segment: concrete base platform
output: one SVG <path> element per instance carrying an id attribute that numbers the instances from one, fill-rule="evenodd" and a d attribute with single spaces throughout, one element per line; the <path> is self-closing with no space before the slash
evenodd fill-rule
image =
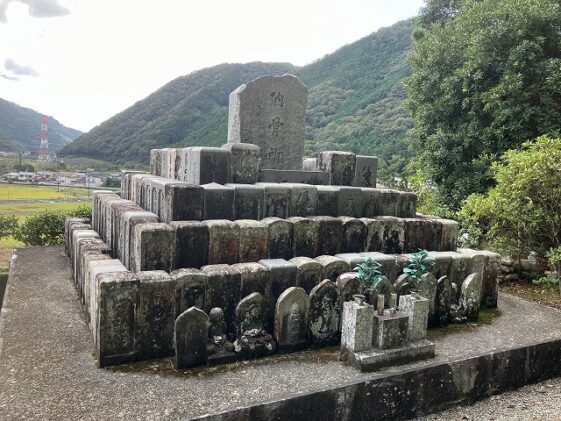
<path id="1" fill-rule="evenodd" d="M 433 358 L 435 355 L 435 344 L 427 340 L 422 340 L 415 342 L 406 344 L 400 347 L 386 350 L 374 349 L 367 351 L 355 353 L 351 352 L 347 352 L 347 361 L 354 367 L 359 370 L 367 372 L 374 371 L 384 367 L 403 364 L 425 359 Z"/>
<path id="2" fill-rule="evenodd" d="M 61 247 L 20 249 L 12 269 L 0 318 L 0 419 L 110 420 L 203 419 L 230 420 L 359 420 L 406 419 L 477 400 L 500 392 L 561 375 L 561 312 L 507 295 L 499 296 L 499 313 L 488 322 L 431 331 L 428 339 L 435 344 L 436 358 L 365 373 L 338 361 L 339 347 L 280 355 L 249 362 L 238 362 L 224 366 L 181 371 L 175 371 L 170 358 L 103 369 L 96 368 L 89 334 L 82 315 L 67 260 Z"/>

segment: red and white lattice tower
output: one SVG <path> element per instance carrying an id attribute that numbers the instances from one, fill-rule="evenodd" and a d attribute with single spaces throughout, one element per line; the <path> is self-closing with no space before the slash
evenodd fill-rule
<path id="1" fill-rule="evenodd" d="M 48 147 L 48 116 L 42 116 L 41 119 L 40 137 L 39 160 L 47 161 L 51 159 L 50 158 Z"/>

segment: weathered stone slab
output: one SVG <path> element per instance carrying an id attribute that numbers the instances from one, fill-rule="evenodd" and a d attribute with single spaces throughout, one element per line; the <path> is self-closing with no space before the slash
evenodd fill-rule
<path id="1" fill-rule="evenodd" d="M 362 217 L 367 218 L 374 218 L 382 215 L 382 194 L 380 189 L 372 188 L 361 188 L 362 197 L 363 205 L 363 213 Z"/>
<path id="2" fill-rule="evenodd" d="M 317 203 L 317 214 L 321 216 L 330 216 L 335 217 L 339 215 L 339 187 L 333 186 L 317 186 L 317 194 L 318 198 Z"/>
<path id="3" fill-rule="evenodd" d="M 457 247 L 458 238 L 459 234 L 459 225 L 456 221 L 444 219 L 438 219 L 442 225 L 442 233 L 441 242 L 439 250 L 442 251 L 455 251 Z"/>
<path id="4" fill-rule="evenodd" d="M 167 180 L 164 178 L 152 175 L 140 175 L 139 181 L 136 186 L 136 199 L 135 203 L 141 207 L 146 210 L 151 210 L 152 192 L 151 188 L 152 180 Z"/>
<path id="5" fill-rule="evenodd" d="M 228 143 L 249 143 L 257 145 L 261 148 L 262 168 L 299 170 L 302 166 L 304 144 L 305 116 L 308 92 L 306 87 L 294 76 L 290 75 L 279 76 L 265 76 L 240 86 L 230 94 L 228 133 Z"/>
<path id="6" fill-rule="evenodd" d="M 409 192 L 400 192 L 397 203 L 396 208 L 396 216 L 404 218 L 412 218 L 416 216 L 417 195 L 413 193 Z"/>
<path id="7" fill-rule="evenodd" d="M 100 224 L 101 224 L 100 231 L 101 238 L 106 241 L 110 248 L 113 249 L 112 238 L 112 229 L 113 225 L 111 209 L 111 205 L 114 203 L 131 203 L 127 200 L 118 198 L 115 198 L 111 195 L 103 195 L 100 199 L 100 205 L 102 214 Z"/>
<path id="8" fill-rule="evenodd" d="M 185 181 L 193 184 L 202 185 L 212 183 L 224 184 L 232 182 L 231 171 L 231 156 L 230 151 L 221 148 L 209 147 L 192 147 L 187 155 L 187 162 L 186 166 L 187 175 Z"/>
<path id="9" fill-rule="evenodd" d="M 364 250 L 370 252 L 381 252 L 384 248 L 384 231 L 385 227 L 384 223 L 380 220 L 376 218 L 361 218 L 360 220 L 364 223 L 367 229 L 366 234 L 365 246 Z"/>
<path id="10" fill-rule="evenodd" d="M 257 183 L 261 167 L 261 154 L 259 146 L 253 144 L 243 143 L 227 143 L 221 147 L 231 152 L 231 167 L 232 183 L 241 184 L 253 184 Z"/>
<path id="11" fill-rule="evenodd" d="M 92 223 L 90 226 L 88 218 L 68 217 L 65 220 L 64 242 L 65 250 L 65 254 L 70 257 L 71 228 L 71 227 L 80 226 L 80 229 L 92 229 L 99 234 L 98 230 L 94 229 L 93 216 L 93 211 L 92 214 Z"/>
<path id="12" fill-rule="evenodd" d="M 313 185 L 324 185 L 329 184 L 329 174 L 325 172 L 319 171 L 286 170 L 272 169 L 262 169 L 260 173 L 259 179 L 261 182 L 278 183 L 297 183 Z"/>
<path id="13" fill-rule="evenodd" d="M 288 183 L 285 185 L 290 187 L 290 201 L 289 216 L 312 216 L 316 215 L 318 197 L 316 186 L 302 184 Z"/>
<path id="14" fill-rule="evenodd" d="M 349 352 L 361 352 L 372 348 L 373 338 L 373 331 L 372 327 L 374 322 L 374 307 L 367 303 L 353 300 L 354 301 L 347 301 L 343 303 L 342 327 L 341 336 L 341 354 L 345 355 Z"/>
<path id="15" fill-rule="evenodd" d="M 380 206 L 379 211 L 381 216 L 397 216 L 397 208 L 400 195 L 400 192 L 396 190 L 386 189 L 380 189 L 379 193 L 380 195 Z"/>
<path id="16" fill-rule="evenodd" d="M 257 183 L 258 186 L 262 186 L 264 190 L 264 194 L 263 217 L 270 217 L 287 218 L 289 215 L 291 190 L 290 186 L 280 184 L 268 183 Z"/>
<path id="17" fill-rule="evenodd" d="M 181 313 L 175 322 L 174 329 L 174 345 L 175 351 L 174 368 L 181 369 L 193 367 L 207 363 L 207 342 L 209 318 L 203 311 L 196 307 L 192 307 Z"/>
<path id="18" fill-rule="evenodd" d="M 355 172 L 353 180 L 352 185 L 356 187 L 363 187 L 372 188 L 376 187 L 377 174 L 378 164 L 378 158 L 374 156 L 357 155 L 356 157 Z"/>
<path id="19" fill-rule="evenodd" d="M 334 255 L 342 251 L 343 237 L 343 225 L 340 219 L 328 216 L 312 217 L 318 224 L 318 246 L 317 253 L 320 255 Z"/>
<path id="20" fill-rule="evenodd" d="M 268 227 L 261 222 L 249 219 L 235 220 L 234 223 L 239 227 L 239 256 L 237 261 L 241 263 L 248 262 L 255 262 L 268 257 Z"/>
<path id="21" fill-rule="evenodd" d="M 252 263 L 238 263 L 233 265 L 231 267 L 240 273 L 240 285 L 241 297 L 245 297 L 255 292 L 262 294 L 266 299 L 271 296 L 271 273 L 270 269 L 258 263 Z M 272 318 L 272 314 L 268 315 Z"/>
<path id="22" fill-rule="evenodd" d="M 103 273 L 108 273 L 127 272 L 126 268 L 122 265 L 120 261 L 116 259 L 110 260 L 89 260 L 86 267 L 85 285 L 85 289 L 88 294 L 85 299 L 85 312 L 86 320 L 89 324 L 92 331 L 92 337 L 96 338 L 97 334 L 95 330 L 96 326 L 95 320 L 99 311 L 97 297 L 97 276 Z"/>
<path id="23" fill-rule="evenodd" d="M 341 250 L 344 253 L 351 253 L 355 252 L 357 253 L 366 251 L 366 242 L 368 231 L 366 224 L 360 219 L 345 216 L 338 218 L 341 220 L 343 229 L 343 240 Z"/>
<path id="24" fill-rule="evenodd" d="M 404 252 L 415 252 L 421 249 L 435 250 L 433 240 L 435 237 L 440 238 L 441 231 L 434 235 L 432 230 L 441 226 L 432 220 L 427 218 L 404 218 Z"/>
<path id="25" fill-rule="evenodd" d="M 317 158 L 304 158 L 303 161 L 302 166 L 302 170 L 305 171 L 318 171 Z"/>
<path id="26" fill-rule="evenodd" d="M 348 263 L 351 270 L 355 270 L 354 269 L 357 265 L 365 262 L 366 260 L 366 255 L 365 257 L 363 253 L 339 253 L 334 256 L 343 260 Z"/>
<path id="27" fill-rule="evenodd" d="M 452 286 L 450 281 L 447 276 L 442 276 L 437 282 L 436 296 L 435 309 L 435 325 L 442 326 L 447 325 L 451 318 L 450 310 L 452 302 Z"/>
<path id="28" fill-rule="evenodd" d="M 461 289 L 460 306 L 466 319 L 470 321 L 474 321 L 478 319 L 479 309 L 480 309 L 481 297 L 482 277 L 480 273 L 471 273 L 462 284 Z"/>
<path id="29" fill-rule="evenodd" d="M 427 273 L 422 276 L 418 283 L 419 294 L 429 300 L 429 308 L 428 323 L 429 327 L 434 326 L 435 320 L 436 297 L 437 285 L 437 281 L 432 273 Z"/>
<path id="30" fill-rule="evenodd" d="M 316 346 L 326 346 L 333 345 L 339 342 L 340 336 L 340 322 L 341 312 L 338 289 L 332 281 L 326 279 L 311 290 L 310 297 L 310 307 L 308 336 L 310 344 Z"/>
<path id="31" fill-rule="evenodd" d="M 236 331 L 235 326 L 235 310 L 237 305 L 241 298 L 240 291 L 241 276 L 239 272 L 231 266 L 223 264 L 205 266 L 201 269 L 207 276 L 207 286 L 205 300 L 205 312 L 210 313 L 211 309 L 217 307 L 223 310 L 227 336 L 229 341 L 232 341 L 235 336 Z"/>
<path id="32" fill-rule="evenodd" d="M 94 338 L 94 345 L 98 366 L 102 367 L 124 363 L 136 359 L 138 344 L 137 333 L 138 327 L 136 318 L 139 305 L 139 280 L 135 275 L 129 272 L 99 274 L 96 279 L 97 285 L 97 294 L 96 298 L 98 311 L 93 322 L 96 326 L 94 330 L 97 334 Z"/>
<path id="33" fill-rule="evenodd" d="M 212 220 L 204 222 L 208 229 L 208 262 L 210 265 L 221 264 L 233 264 L 238 262 L 239 254 L 239 246 L 240 230 L 239 225 L 227 220 Z"/>
<path id="34" fill-rule="evenodd" d="M 134 228 L 134 249 L 131 249 L 130 261 L 130 265 L 133 271 L 138 272 L 148 270 L 159 270 L 172 271 L 175 260 L 175 230 L 167 224 L 161 223 L 147 223 L 143 224 L 137 224 Z"/>
<path id="35" fill-rule="evenodd" d="M 260 220 L 262 221 L 260 222 L 267 226 L 268 230 L 268 258 L 273 259 L 283 259 L 287 260 L 291 258 L 292 252 L 292 246 L 293 226 L 291 222 L 280 218 L 271 217 Z"/>
<path id="36" fill-rule="evenodd" d="M 360 284 L 358 279 L 356 278 L 357 274 L 356 272 L 346 272 L 340 275 L 339 275 L 336 281 L 336 285 L 339 291 L 340 296 L 342 301 L 344 302 L 353 300 L 353 295 L 360 294 Z"/>
<path id="37" fill-rule="evenodd" d="M 70 257 L 71 261 L 71 265 L 73 270 L 73 276 L 76 280 L 78 268 L 79 248 L 80 241 L 88 239 L 99 239 L 98 234 L 94 231 L 90 229 L 75 229 L 72 231 L 71 244 L 71 253 Z"/>
<path id="38" fill-rule="evenodd" d="M 121 170 L 120 175 L 121 173 L 121 184 L 120 197 L 124 199 L 130 200 L 130 182 L 132 174 L 143 174 L 146 172 L 141 171 Z M 91 197 L 94 197 L 93 192 Z M 106 190 L 101 192 L 107 192 Z M 95 203 L 95 198 L 94 201 Z"/>
<path id="39" fill-rule="evenodd" d="M 234 188 L 228 187 L 216 183 L 212 183 L 201 186 L 204 188 L 204 220 L 223 219 L 233 220 L 234 218 L 233 206 L 234 202 Z"/>
<path id="40" fill-rule="evenodd" d="M 313 288 L 323 280 L 322 275 L 323 267 L 320 263 L 313 259 L 308 257 L 296 257 L 289 260 L 289 262 L 297 266 L 296 282 L 296 286 L 305 290 L 305 292 L 309 294 Z"/>
<path id="41" fill-rule="evenodd" d="M 404 252 L 404 244 L 405 240 L 404 235 L 404 220 L 399 218 L 385 216 L 376 218 L 383 223 L 384 227 L 383 246 L 382 250 L 384 253 L 395 254 L 399 254 Z"/>
<path id="42" fill-rule="evenodd" d="M 124 249 L 121 242 L 126 240 L 123 236 L 124 230 L 122 230 L 122 225 L 124 222 L 123 214 L 129 211 L 143 212 L 142 208 L 132 202 L 127 200 L 128 201 L 120 202 L 116 201 L 111 203 L 111 216 L 110 216 L 112 225 L 111 230 L 111 240 L 109 244 L 112 256 L 122 260 L 123 256 L 120 254 Z"/>
<path id="43" fill-rule="evenodd" d="M 200 186 L 179 182 L 167 182 L 164 188 L 163 203 L 161 204 L 162 212 L 161 218 L 162 222 L 181 221 L 202 220 L 204 207 L 204 189 Z"/>
<path id="44" fill-rule="evenodd" d="M 382 271 L 383 275 L 387 277 L 391 281 L 396 280 L 402 271 L 402 267 L 397 263 L 398 256 L 376 252 L 366 252 L 360 254 L 365 258 L 369 257 L 382 265 Z M 408 259 L 405 258 L 405 264 Z"/>
<path id="45" fill-rule="evenodd" d="M 305 348 L 307 344 L 307 331 L 310 305 L 308 294 L 302 288 L 294 287 L 290 287 L 281 294 L 276 303 L 274 321 L 274 336 L 278 344 L 278 352 L 280 353 L 297 351 Z"/>
<path id="46" fill-rule="evenodd" d="M 408 334 L 408 329 L 409 315 L 402 312 L 391 314 L 389 310 L 385 310 L 383 315 L 374 314 L 373 340 L 373 344 L 376 348 L 384 350 L 402 346 L 407 342 Z"/>
<path id="47" fill-rule="evenodd" d="M 84 296 L 84 286 L 86 267 L 86 256 L 91 256 L 98 255 L 100 260 L 105 258 L 109 259 L 110 258 L 108 254 L 109 250 L 108 246 L 100 239 L 89 238 L 91 239 L 81 239 L 78 245 L 78 253 L 76 273 L 78 275 L 74 277 L 74 279 L 83 304 Z"/>
<path id="48" fill-rule="evenodd" d="M 338 213 L 339 216 L 343 216 L 356 217 L 358 218 L 363 216 L 363 195 L 361 189 L 356 187 L 343 187 L 345 186 L 339 188 Z"/>
<path id="49" fill-rule="evenodd" d="M 259 261 L 259 263 L 269 269 L 271 273 L 271 296 L 267 298 L 269 303 L 272 303 L 274 311 L 274 303 L 276 303 L 279 296 L 288 288 L 296 286 L 296 282 L 297 268 L 294 264 L 282 259 L 264 259 Z"/>
<path id="50" fill-rule="evenodd" d="M 170 179 L 176 179 L 179 168 L 178 163 L 178 148 L 163 148 L 162 151 L 162 163 L 161 172 L 162 177 Z"/>
<path id="51" fill-rule="evenodd" d="M 408 334 L 407 336 L 408 340 L 412 342 L 425 339 L 427 331 L 429 310 L 429 299 L 422 297 L 417 293 L 411 293 L 413 294 L 400 296 L 399 301 L 399 310 L 408 315 L 409 315 L 408 330 Z"/>
<path id="52" fill-rule="evenodd" d="M 207 363 L 208 367 L 223 364 L 230 363 L 238 360 L 239 356 L 234 351 L 234 346 L 231 341 L 228 340 L 228 335 L 226 331 L 226 324 L 224 320 L 224 312 L 220 307 L 215 307 L 210 310 L 209 317 L 209 323 L 207 345 Z"/>
<path id="53" fill-rule="evenodd" d="M 292 256 L 299 257 L 299 256 L 312 257 L 317 256 L 319 233 L 319 223 L 312 219 L 300 217 L 292 217 L 287 220 L 292 224 L 293 228 L 292 251 Z"/>
<path id="54" fill-rule="evenodd" d="M 162 157 L 163 153 L 162 149 L 152 149 L 150 153 L 150 173 L 157 176 L 161 176 Z"/>
<path id="55" fill-rule="evenodd" d="M 170 275 L 174 281 L 175 287 L 175 299 L 176 317 L 192 307 L 196 307 L 202 310 L 205 310 L 205 299 L 207 280 L 207 275 L 199 269 L 188 268 L 186 269 L 180 269 L 173 271 Z"/>
<path id="56" fill-rule="evenodd" d="M 266 331 L 265 324 L 265 313 L 266 301 L 262 294 L 254 292 L 240 301 L 236 308 L 236 328 L 237 338 L 234 344 L 235 352 L 240 354 L 243 359 L 250 359 L 257 358 L 273 354 L 276 350 L 276 344 L 272 336 Z"/>
<path id="57" fill-rule="evenodd" d="M 134 210 L 123 212 L 121 215 L 122 221 L 120 225 L 119 253 L 117 254 L 127 268 L 131 268 L 130 259 L 131 249 L 134 253 L 135 247 L 135 242 L 134 230 L 137 224 L 152 223 L 158 223 L 158 218 L 154 213 L 143 211 Z"/>
<path id="58" fill-rule="evenodd" d="M 238 184 L 227 184 L 226 187 L 234 188 L 234 219 L 262 219 L 264 203 L 264 187 L 260 185 Z"/>
<path id="59" fill-rule="evenodd" d="M 334 282 L 338 276 L 345 272 L 349 272 L 351 268 L 347 262 L 337 257 L 328 255 L 322 255 L 315 258 L 315 260 L 321 264 L 323 268 L 322 271 L 322 279 L 329 279 Z"/>
<path id="60" fill-rule="evenodd" d="M 95 261 L 112 261 L 106 264 L 117 264 L 117 262 L 112 260 L 109 255 L 96 251 L 84 251 L 83 256 L 80 256 L 82 261 L 81 267 L 82 269 L 78 281 L 81 297 L 81 301 L 84 306 L 84 310 L 86 321 L 89 321 L 89 310 L 91 298 L 90 299 L 92 288 L 89 275 L 91 263 Z"/>
<path id="61" fill-rule="evenodd" d="M 175 247 L 175 268 L 200 268 L 208 263 L 209 243 L 209 233 L 208 226 L 205 222 L 195 221 L 176 221 L 169 224 L 175 231 L 175 236 L 176 240 Z"/>
<path id="62" fill-rule="evenodd" d="M 417 283 L 407 274 L 400 274 L 397 278 L 393 283 L 393 288 L 397 296 L 398 301 L 402 295 L 411 295 L 412 291 L 416 291 L 417 287 Z"/>
<path id="63" fill-rule="evenodd" d="M 176 315 L 175 283 L 168 273 L 160 270 L 138 272 L 140 299 L 138 315 L 139 349 L 139 358 L 144 359 L 165 357 L 173 355 L 173 348 L 174 326 Z"/>
<path id="64" fill-rule="evenodd" d="M 380 296 L 383 295 L 384 299 L 384 308 L 390 308 L 391 296 L 396 292 L 393 285 L 387 276 L 383 276 L 381 280 L 375 285 L 369 289 L 369 302 L 374 306 L 376 310 L 380 310 L 379 305 L 380 301 Z"/>
<path id="65" fill-rule="evenodd" d="M 355 175 L 356 161 L 356 155 L 350 152 L 330 151 L 324 151 L 319 153 L 318 158 L 318 167 L 320 171 L 329 173 L 330 177 L 330 185 L 348 186 L 352 186 Z"/>

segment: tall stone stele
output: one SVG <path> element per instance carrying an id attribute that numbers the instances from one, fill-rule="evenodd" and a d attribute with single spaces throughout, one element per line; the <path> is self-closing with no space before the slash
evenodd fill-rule
<path id="1" fill-rule="evenodd" d="M 296 77 L 292 75 L 278 76 L 265 76 L 240 86 L 230 94 L 229 105 L 228 143 L 250 143 L 260 147 L 262 168 L 267 169 L 294 170 L 302 170 L 304 145 L 305 115 L 307 103 L 308 91 L 305 85 Z"/>

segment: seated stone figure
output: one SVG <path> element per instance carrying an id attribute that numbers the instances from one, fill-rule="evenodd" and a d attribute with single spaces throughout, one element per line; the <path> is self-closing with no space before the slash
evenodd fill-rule
<path id="1" fill-rule="evenodd" d="M 211 309 L 209 316 L 209 322 L 207 346 L 207 352 L 209 365 L 211 365 L 233 361 L 237 359 L 234 353 L 234 345 L 227 340 L 226 329 L 226 325 L 224 319 L 224 311 L 220 308 L 216 307 Z"/>
<path id="2" fill-rule="evenodd" d="M 267 333 L 264 326 L 263 305 L 264 300 L 260 293 L 254 293 L 243 299 L 239 304 L 236 311 L 238 332 L 238 338 L 234 343 L 235 350 L 243 358 L 257 358 L 275 353 L 276 348 L 276 344 L 271 334 Z"/>

